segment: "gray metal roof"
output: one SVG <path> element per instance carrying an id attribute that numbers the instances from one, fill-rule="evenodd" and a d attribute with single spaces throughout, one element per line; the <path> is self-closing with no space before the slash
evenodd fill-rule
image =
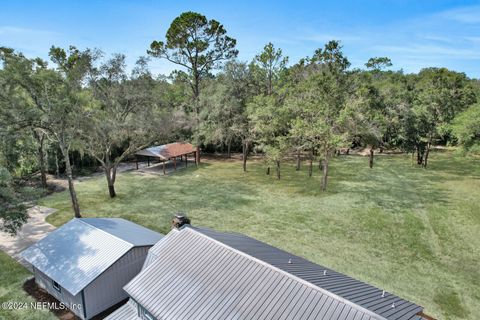
<path id="1" fill-rule="evenodd" d="M 194 227 L 196 230 L 208 236 L 229 246 L 263 261 L 300 278 L 314 285 L 324 289 L 367 309 L 376 314 L 390 320 L 411 320 L 422 319 L 416 314 L 423 311 L 423 307 L 403 299 L 393 294 L 386 292 L 382 298 L 383 290 L 362 282 L 330 269 L 284 251 L 257 240 L 241 234 L 235 233 L 219 232 L 211 229 Z M 395 305 L 394 309 L 392 306 L 393 302 Z"/>
<path id="2" fill-rule="evenodd" d="M 65 289 L 73 295 L 77 294 L 126 253 L 136 245 L 109 233 L 105 230 L 95 227 L 92 223 L 94 219 L 89 219 L 88 223 L 83 219 L 72 219 L 67 223 L 53 231 L 47 236 L 25 250 L 20 254 L 24 259 L 36 268 L 58 283 Z M 143 231 L 136 234 L 141 239 Z M 118 224 L 118 220 L 113 220 L 112 225 Z M 124 228 L 111 228 L 117 231 Z M 106 220 L 98 224 L 105 225 Z"/>
<path id="3" fill-rule="evenodd" d="M 361 320 L 386 319 L 370 311 L 294 275 L 224 244 L 192 228 L 187 227 L 179 231 L 172 231 L 150 250 L 159 258 L 151 262 L 143 271 L 124 287 L 125 291 L 137 302 L 158 319 L 167 320 L 193 319 L 200 320 L 244 319 L 307 320 L 314 319 Z"/>
<path id="4" fill-rule="evenodd" d="M 140 320 L 142 319 L 137 316 L 137 309 L 135 304 L 134 304 L 133 300 L 129 299 L 128 302 L 106 317 L 104 320 Z"/>
<path id="5" fill-rule="evenodd" d="M 119 218 L 81 218 L 81 220 L 97 228 L 107 232 L 135 246 L 148 246 L 153 245 L 159 241 L 163 236 L 156 232 L 144 227 L 127 220 Z"/>

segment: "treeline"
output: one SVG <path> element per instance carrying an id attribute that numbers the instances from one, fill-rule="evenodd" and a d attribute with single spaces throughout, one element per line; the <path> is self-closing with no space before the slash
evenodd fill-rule
<path id="1" fill-rule="evenodd" d="M 110 196 L 115 197 L 116 174 L 119 163 L 145 146 L 177 140 L 188 140 L 207 149 L 222 148 L 229 156 L 232 151 L 243 151 L 243 169 L 247 171 L 247 158 L 252 152 L 265 154 L 267 174 L 274 167 L 277 178 L 281 179 L 281 164 L 286 159 L 308 157 L 311 175 L 313 163 L 320 160 L 322 168 L 321 190 L 326 190 L 330 157 L 356 146 L 370 149 L 369 167 L 374 165 L 374 149 L 398 149 L 416 156 L 417 164 L 427 167 L 431 146 L 437 144 L 460 144 L 465 151 L 480 152 L 480 127 L 479 82 L 460 73 L 441 68 L 427 68 L 414 75 L 388 70 L 392 63 L 387 57 L 375 57 L 366 62 L 365 69 L 352 69 L 338 41 L 330 41 L 307 57 L 291 64 L 281 50 L 269 42 L 250 63 L 237 60 L 236 40 L 228 35 L 223 25 L 198 13 L 186 12 L 175 19 L 166 33 L 165 41 L 153 41 L 147 52 L 149 57 L 139 59 L 130 73 L 127 68 L 124 56 L 119 53 L 107 58 L 100 50 L 52 47 L 49 53 L 51 64 L 39 58 L 31 59 L 9 48 L 0 48 L 0 165 L 9 176 L 19 177 L 39 171 L 43 187 L 47 187 L 46 172 L 66 173 L 75 216 L 81 216 L 73 182 L 72 160 L 78 163 L 84 159 L 100 165 L 104 171 Z M 180 68 L 168 76 L 153 76 L 148 67 L 148 59 L 167 59 Z M 10 198 L 1 198 L 2 211 L 14 207 Z"/>

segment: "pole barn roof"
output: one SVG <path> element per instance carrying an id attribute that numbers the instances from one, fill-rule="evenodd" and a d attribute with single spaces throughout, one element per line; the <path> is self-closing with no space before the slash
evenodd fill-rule
<path id="1" fill-rule="evenodd" d="M 76 295 L 132 248 L 138 246 L 153 245 L 163 237 L 159 234 L 123 219 L 114 219 L 104 218 L 100 219 L 90 218 L 74 218 L 22 252 L 21 256 L 33 266 L 58 283 L 70 293 Z"/>
<path id="2" fill-rule="evenodd" d="M 157 146 L 152 147 L 136 152 L 136 155 L 151 157 L 157 157 L 163 160 L 167 160 L 171 158 L 195 152 L 197 151 L 196 147 L 189 143 L 174 142 L 176 143 L 173 143 Z"/>

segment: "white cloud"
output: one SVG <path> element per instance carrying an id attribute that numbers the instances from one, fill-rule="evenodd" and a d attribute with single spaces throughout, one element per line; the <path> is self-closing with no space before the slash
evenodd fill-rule
<path id="1" fill-rule="evenodd" d="M 57 35 L 60 33 L 46 30 L 34 29 L 24 28 L 12 26 L 0 26 L 0 36 L 16 36 L 20 35 L 25 36 L 29 35 L 30 36 L 50 36 Z"/>
<path id="2" fill-rule="evenodd" d="M 440 14 L 441 17 L 448 19 L 457 21 L 466 24 L 480 24 L 480 6 L 470 6 L 468 7 L 463 7 L 455 9 L 445 11 Z"/>
<path id="3" fill-rule="evenodd" d="M 383 45 L 375 46 L 376 49 L 388 52 L 401 53 L 416 54 L 420 56 L 425 56 L 434 58 L 443 57 L 447 57 L 461 59 L 480 59 L 480 52 L 476 50 L 472 49 L 464 48 L 455 48 L 443 46 L 428 45 L 418 44 L 411 44 L 413 45 L 399 46 L 393 46 Z"/>

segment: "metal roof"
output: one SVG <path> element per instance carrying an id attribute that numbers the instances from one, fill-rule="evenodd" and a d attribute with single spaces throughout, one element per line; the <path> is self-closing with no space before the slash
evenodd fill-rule
<path id="1" fill-rule="evenodd" d="M 307 320 L 311 319 L 360 320 L 386 319 L 368 310 L 315 285 L 250 255 L 246 254 L 192 228 L 187 227 L 179 231 L 172 231 L 151 249 L 159 258 L 153 262 L 123 288 L 129 295 L 157 319 L 168 320 L 192 319 L 201 320 L 244 319 Z"/>
<path id="2" fill-rule="evenodd" d="M 106 227 L 108 219 L 103 219 L 97 223 L 92 219 L 73 219 L 55 230 L 47 236 L 25 250 L 20 255 L 33 266 L 48 276 L 73 295 L 77 294 L 132 248 L 136 245 L 108 232 L 108 229 L 113 230 L 118 234 L 129 225 L 125 219 L 112 219 L 110 226 Z M 138 231 L 137 236 L 142 239 L 143 231 Z M 104 229 L 94 226 L 94 224 L 103 225 Z M 125 227 L 111 227 L 114 225 L 122 225 Z M 141 243 L 147 243 L 144 238 Z M 152 234 L 148 233 L 149 239 Z M 153 245 L 155 240 L 149 244 Z"/>
<path id="3" fill-rule="evenodd" d="M 190 143 L 183 143 L 178 142 L 157 146 L 152 147 L 138 151 L 136 155 L 161 158 L 163 160 L 167 160 L 171 158 L 176 157 L 190 153 L 197 152 L 196 148 Z"/>
<path id="4" fill-rule="evenodd" d="M 82 221 L 104 231 L 136 246 L 148 246 L 153 245 L 159 241 L 163 236 L 156 232 L 127 220 L 119 218 L 81 218 Z"/>
<path id="5" fill-rule="evenodd" d="M 140 320 L 142 319 L 138 317 L 137 308 L 133 301 L 134 300 L 129 299 L 127 303 L 126 303 L 122 306 L 106 317 L 104 320 Z"/>
<path id="6" fill-rule="evenodd" d="M 360 281 L 282 250 L 242 234 L 234 233 L 220 232 L 210 229 L 204 228 L 190 227 L 208 236 L 229 246 L 263 261 L 300 278 L 314 285 L 324 289 L 367 309 L 372 312 L 380 316 L 390 320 L 411 320 L 422 319 L 417 314 L 423 311 L 423 307 L 403 299 L 395 295 Z M 394 303 L 395 307 L 391 307 Z"/>

